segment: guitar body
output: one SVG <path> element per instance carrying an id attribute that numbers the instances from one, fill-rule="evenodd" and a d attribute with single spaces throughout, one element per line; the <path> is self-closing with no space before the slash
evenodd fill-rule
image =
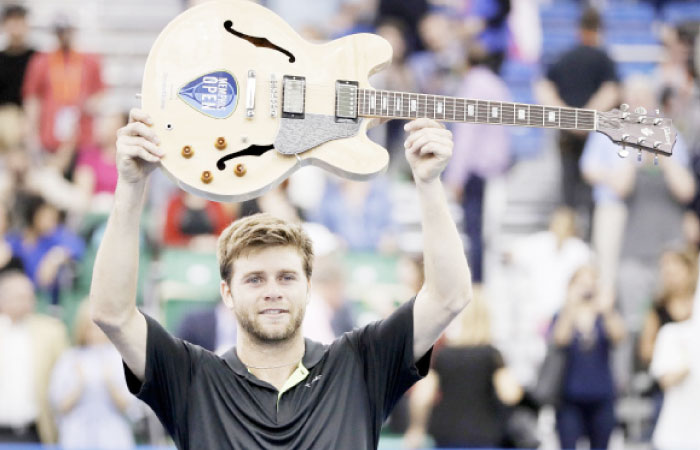
<path id="1" fill-rule="evenodd" d="M 150 114 L 167 155 L 161 161 L 162 167 L 184 190 L 218 201 L 240 201 L 258 196 L 281 182 L 299 167 L 312 164 L 351 179 L 366 179 L 386 169 L 389 159 L 386 149 L 369 140 L 366 133 L 372 119 L 337 120 L 337 80 L 355 81 L 359 88 L 371 88 L 367 77 L 391 63 L 392 48 L 383 38 L 370 34 L 357 34 L 322 44 L 308 43 L 279 17 L 265 8 L 245 0 L 218 0 L 204 3 L 186 11 L 174 19 L 159 36 L 148 57 L 142 85 L 142 108 Z M 294 104 L 294 89 L 301 91 L 302 104 Z M 301 86 L 293 80 L 284 84 L 285 76 L 304 80 Z"/>

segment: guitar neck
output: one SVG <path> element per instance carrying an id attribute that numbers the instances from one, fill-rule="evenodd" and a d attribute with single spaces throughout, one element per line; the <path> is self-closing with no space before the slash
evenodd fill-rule
<path id="1" fill-rule="evenodd" d="M 428 118 L 440 121 L 505 125 L 590 131 L 596 130 L 596 110 L 494 101 L 478 100 L 432 95 L 368 89 L 358 89 L 358 110 L 359 116 L 375 118 L 388 118 L 405 119 Z"/>

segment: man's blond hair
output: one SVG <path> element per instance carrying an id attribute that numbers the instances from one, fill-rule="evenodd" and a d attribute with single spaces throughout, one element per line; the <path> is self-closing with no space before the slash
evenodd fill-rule
<path id="1" fill-rule="evenodd" d="M 307 279 L 311 279 L 313 260 L 314 256 L 311 239 L 299 224 L 290 223 L 266 213 L 259 213 L 235 221 L 222 232 L 218 240 L 217 256 L 220 269 L 221 279 L 229 283 L 233 274 L 233 264 L 236 259 L 251 252 L 257 251 L 276 246 L 290 246 L 296 249 L 302 257 L 303 268 Z"/>

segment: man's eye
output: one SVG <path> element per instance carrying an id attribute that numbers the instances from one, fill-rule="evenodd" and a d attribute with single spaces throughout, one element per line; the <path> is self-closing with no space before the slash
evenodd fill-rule
<path id="1" fill-rule="evenodd" d="M 283 280 L 288 281 L 292 281 L 296 280 L 296 276 L 292 274 L 286 274 L 288 275 L 283 275 Z"/>
<path id="2" fill-rule="evenodd" d="M 255 277 L 249 277 L 247 280 L 247 282 L 256 284 L 262 281 L 262 278 L 258 276 L 253 276 Z"/>

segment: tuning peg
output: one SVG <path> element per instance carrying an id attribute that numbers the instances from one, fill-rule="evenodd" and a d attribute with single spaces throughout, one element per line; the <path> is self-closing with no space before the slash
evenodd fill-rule
<path id="1" fill-rule="evenodd" d="M 639 149 L 637 155 L 637 162 L 641 162 L 642 160 L 642 151 L 643 150 Z"/>
<path id="2" fill-rule="evenodd" d="M 637 122 L 640 123 L 644 123 L 644 121 L 646 118 L 646 116 L 641 115 L 637 118 Z"/>
<path id="3" fill-rule="evenodd" d="M 657 166 L 658 166 L 658 154 L 655 154 L 654 157 L 654 165 Z"/>
<path id="4" fill-rule="evenodd" d="M 660 109 L 656 109 L 655 112 L 655 113 L 657 116 L 660 115 Z"/>
<path id="5" fill-rule="evenodd" d="M 643 107 L 638 107 L 633 111 L 638 114 L 645 115 L 647 114 L 647 110 Z"/>
<path id="6" fill-rule="evenodd" d="M 621 139 L 623 142 L 627 142 L 630 136 L 627 134 L 623 134 L 621 137 Z"/>
<path id="7" fill-rule="evenodd" d="M 660 118 L 655 118 L 653 122 L 653 125 L 659 125 L 662 121 L 662 119 Z"/>
<path id="8" fill-rule="evenodd" d="M 655 149 L 658 149 L 662 143 L 661 141 L 655 141 L 653 145 L 654 150 Z"/>
<path id="9" fill-rule="evenodd" d="M 644 137 L 639 137 L 637 140 L 637 144 L 644 144 L 642 143 L 646 142 L 646 138 Z"/>
<path id="10" fill-rule="evenodd" d="M 624 147 L 622 147 L 617 153 L 620 158 L 627 158 L 629 155 L 629 150 L 628 150 Z"/>
<path id="11" fill-rule="evenodd" d="M 619 109 L 623 112 L 627 112 L 629 110 L 630 106 L 627 104 L 623 104 L 625 103 L 621 104 Z"/>

